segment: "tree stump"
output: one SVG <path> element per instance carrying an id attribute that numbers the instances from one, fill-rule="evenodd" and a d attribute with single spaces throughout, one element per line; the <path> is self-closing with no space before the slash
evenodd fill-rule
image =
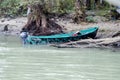
<path id="1" fill-rule="evenodd" d="M 31 5 L 31 10 L 33 11 L 29 14 L 27 24 L 22 28 L 26 28 L 28 32 L 32 35 L 36 36 L 43 35 L 48 35 L 62 33 L 63 31 L 63 27 L 62 27 L 53 21 L 49 19 L 47 12 L 48 11 L 44 11 L 46 10 L 44 5 L 42 3 L 42 5 L 38 3 L 36 4 Z"/>
<path id="2" fill-rule="evenodd" d="M 9 24 L 5 25 L 3 31 L 8 31 L 8 25 Z"/>

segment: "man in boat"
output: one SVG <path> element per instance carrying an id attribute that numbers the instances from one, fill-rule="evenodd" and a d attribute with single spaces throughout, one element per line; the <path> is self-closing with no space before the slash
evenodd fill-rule
<path id="1" fill-rule="evenodd" d="M 24 45 L 25 44 L 27 43 L 26 40 L 28 36 L 28 32 L 26 28 L 22 28 L 21 33 L 20 31 L 20 36 Z"/>
<path id="2" fill-rule="evenodd" d="M 80 31 L 76 31 L 72 36 L 76 36 L 80 35 Z"/>

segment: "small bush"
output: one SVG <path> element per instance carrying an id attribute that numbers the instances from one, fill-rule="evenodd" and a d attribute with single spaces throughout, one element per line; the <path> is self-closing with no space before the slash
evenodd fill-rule
<path id="1" fill-rule="evenodd" d="M 94 16 L 87 16 L 86 19 L 87 22 L 95 22 L 95 21 L 93 17 Z"/>

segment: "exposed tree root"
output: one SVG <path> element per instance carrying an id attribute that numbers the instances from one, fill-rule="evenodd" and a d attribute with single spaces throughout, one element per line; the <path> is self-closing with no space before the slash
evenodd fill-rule
<path id="1" fill-rule="evenodd" d="M 63 31 L 63 27 L 62 27 L 53 21 L 49 19 L 47 11 L 43 8 L 45 8 L 44 5 L 38 4 L 39 3 L 32 5 L 31 4 L 32 11 L 28 17 L 28 22 L 27 23 L 23 28 L 27 29 L 28 32 L 32 35 L 38 36 L 39 35 L 49 35 L 53 34 L 62 33 Z"/>

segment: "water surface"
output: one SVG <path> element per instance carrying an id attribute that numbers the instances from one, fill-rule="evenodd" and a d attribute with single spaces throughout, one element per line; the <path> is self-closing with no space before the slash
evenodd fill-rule
<path id="1" fill-rule="evenodd" d="M 18 37 L 6 36 L 1 36 L 0 39 L 0 80 L 119 80 L 120 78 L 120 50 L 100 49 L 90 49 L 68 48 L 55 48 L 43 45 L 44 46 L 26 46 L 22 45 L 19 38 Z"/>

